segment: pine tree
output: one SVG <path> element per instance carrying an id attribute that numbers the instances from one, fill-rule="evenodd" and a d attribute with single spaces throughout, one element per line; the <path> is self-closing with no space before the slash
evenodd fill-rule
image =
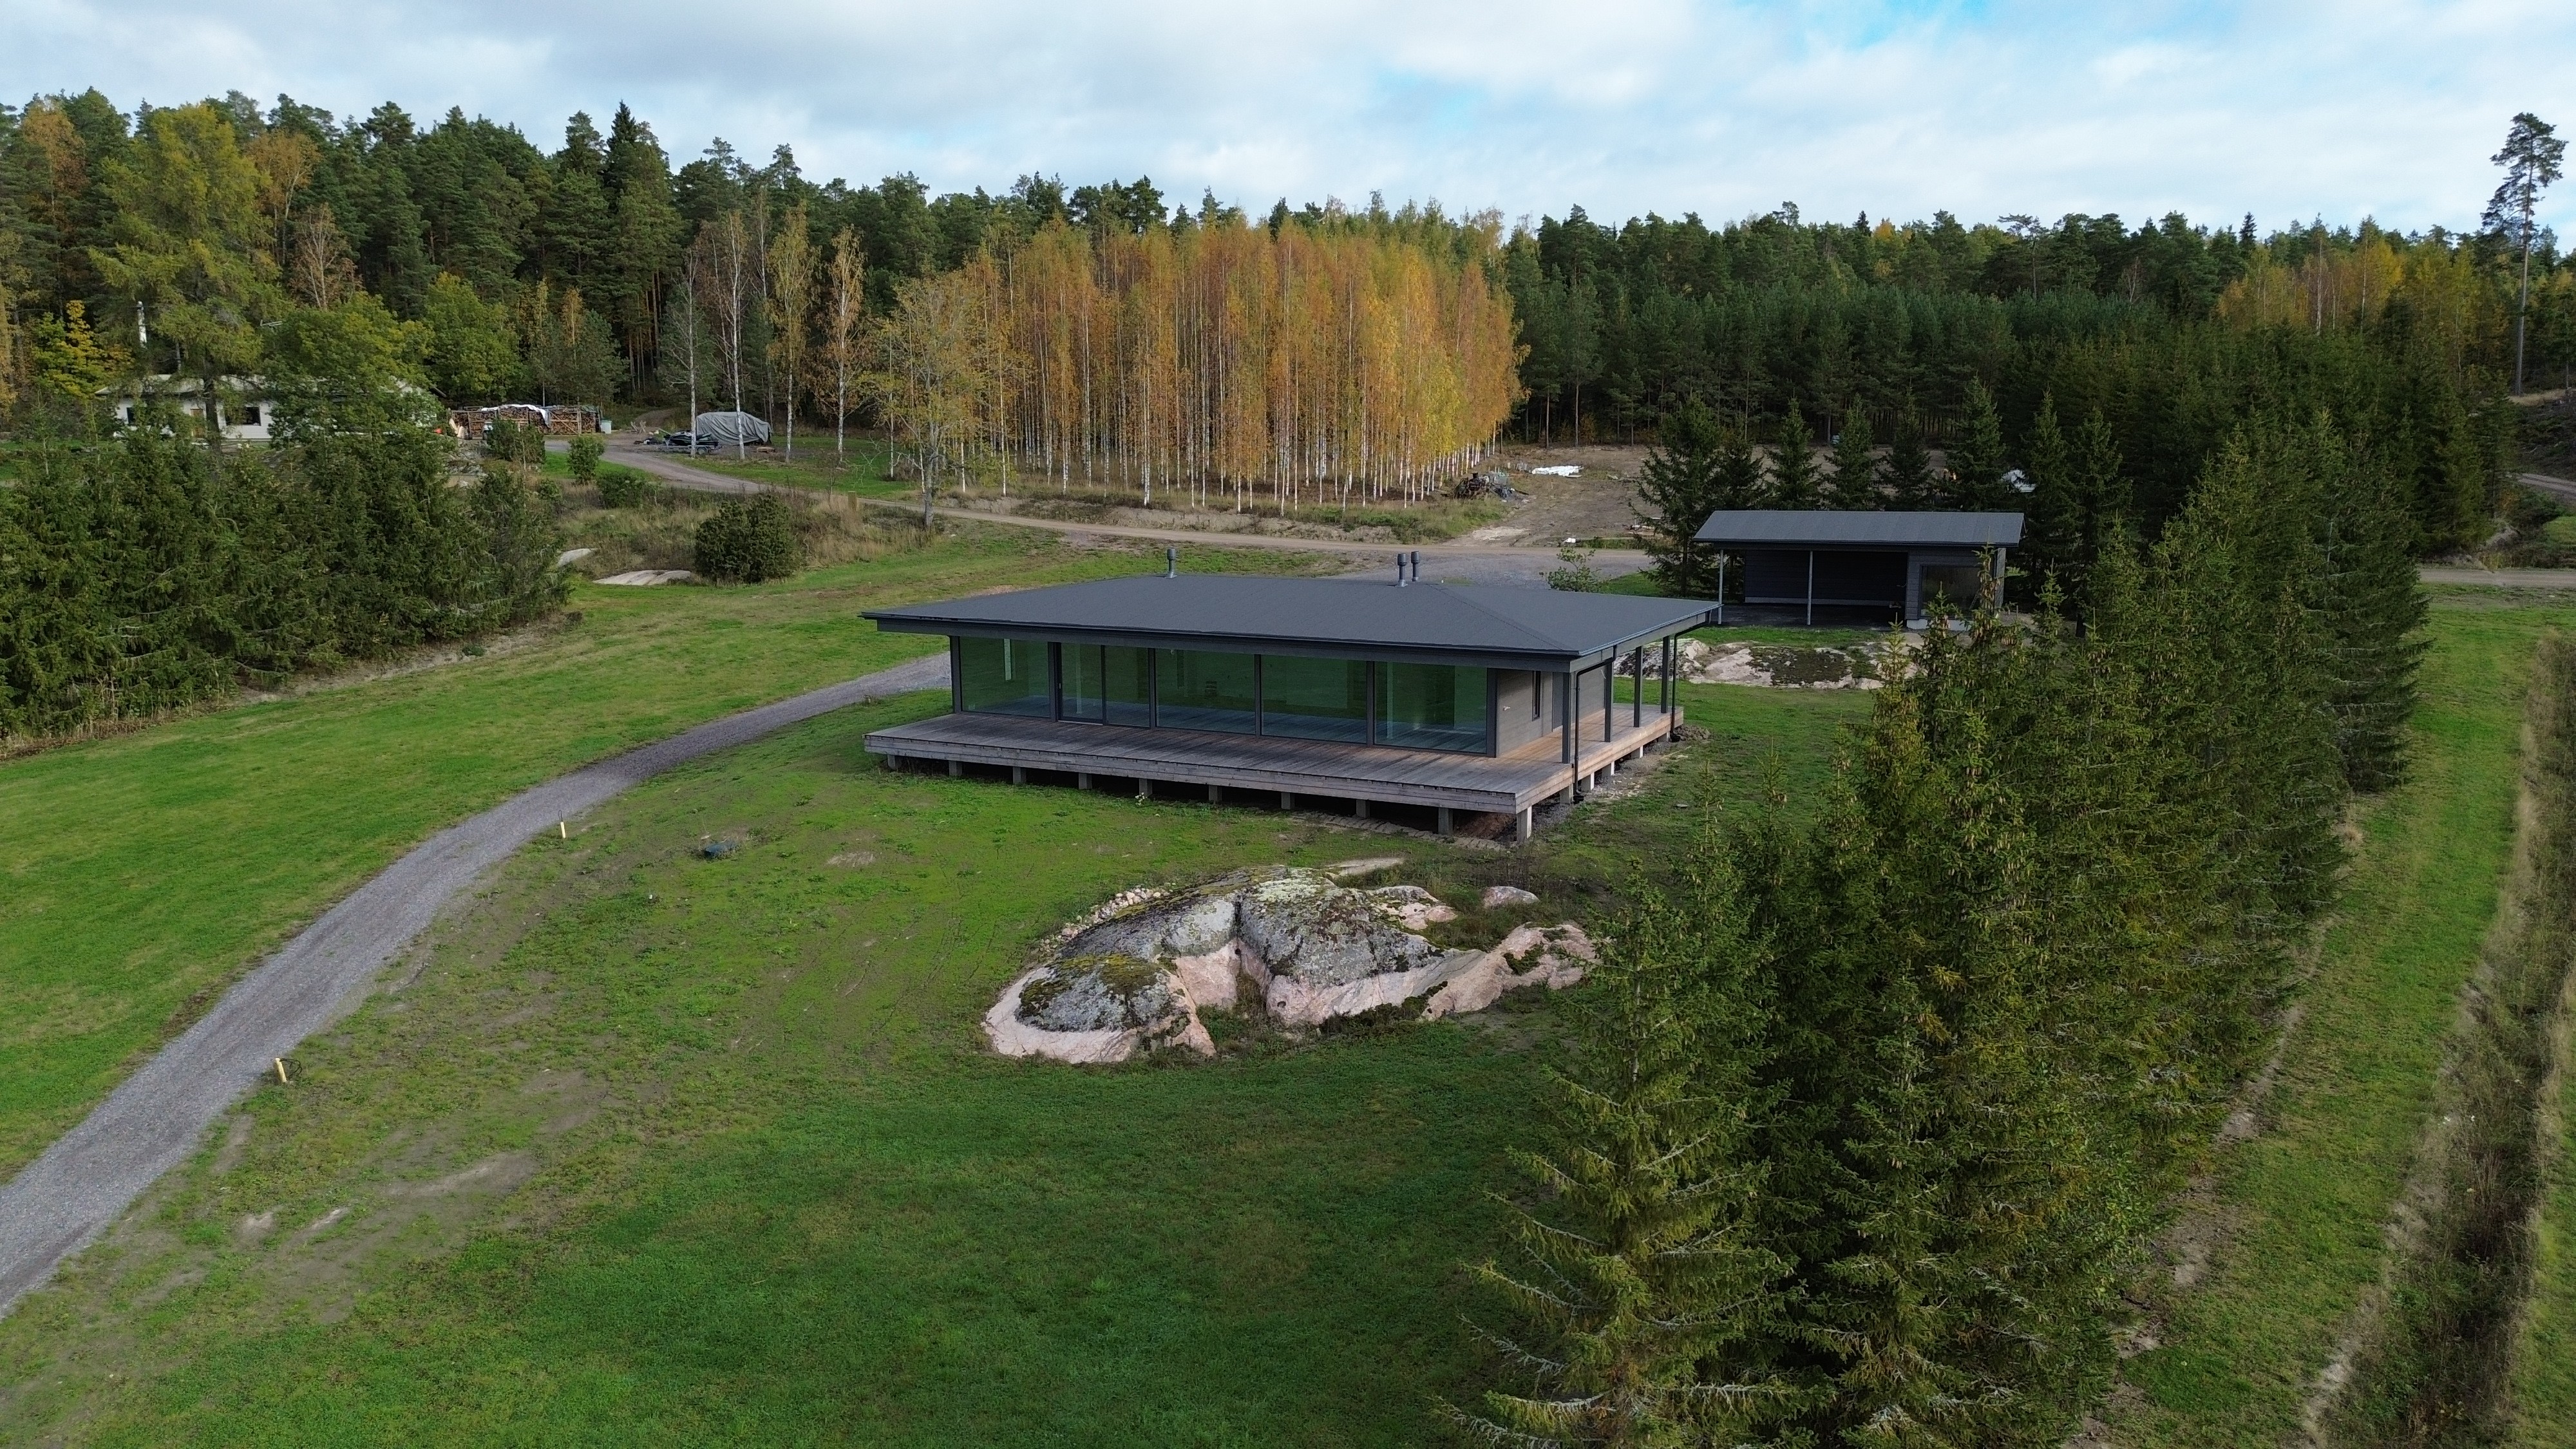
<path id="1" fill-rule="evenodd" d="M 1866 413 L 1857 404 L 1847 409 L 1833 449 L 1834 469 L 1827 493 L 1829 507 L 1847 510 L 1877 509 L 1883 506 L 1872 436 Z"/>
<path id="2" fill-rule="evenodd" d="M 1696 842 L 1677 897 L 1648 892 L 1612 931 L 1582 996 L 1572 1057 L 1554 1079 L 1552 1149 L 1519 1156 L 1544 1205 L 1515 1207 L 1512 1234 L 1526 1261 L 1515 1270 L 1488 1263 L 1475 1270 L 1528 1328 L 1487 1334 L 1511 1386 L 1487 1392 L 1479 1415 L 1450 1408 L 1451 1419 L 1487 1442 L 1634 1446 L 1745 1441 L 1795 1404 L 1788 1384 L 1768 1368 L 1776 1325 L 1774 1285 L 1788 1265 L 1760 1241 L 1756 1209 L 1764 1179 L 1748 1155 L 1766 997 L 1736 875 L 1713 833 Z"/>
<path id="3" fill-rule="evenodd" d="M 1794 510 L 1816 509 L 1820 502 L 1820 483 L 1812 440 L 1796 402 L 1792 402 L 1784 419 L 1768 463 L 1767 507 Z"/>

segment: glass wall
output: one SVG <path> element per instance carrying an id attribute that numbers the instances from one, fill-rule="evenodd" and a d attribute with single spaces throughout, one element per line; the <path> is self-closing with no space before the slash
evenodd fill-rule
<path id="1" fill-rule="evenodd" d="M 1154 722 L 1154 650 L 1131 649 L 1122 645 L 1064 644 L 1059 667 L 1064 671 L 1064 717 L 1122 725 L 1148 725 Z"/>
<path id="2" fill-rule="evenodd" d="M 1363 661 L 1277 656 L 1262 656 L 1262 733 L 1269 735 L 1361 742 L 1368 740 L 1370 665 Z"/>
<path id="3" fill-rule="evenodd" d="M 1488 748 L 1489 671 L 1485 668 L 1079 644 L 1057 645 L 1056 678 L 1050 679 L 1049 644 L 1029 639 L 957 638 L 959 691 L 963 708 L 972 712 L 1386 745 L 1404 748 L 1483 754 Z M 1534 715 L 1538 695 L 1533 678 L 1521 681 Z M 1588 698 L 1597 714 L 1600 696 L 1595 682 Z"/>
<path id="4" fill-rule="evenodd" d="M 959 689 L 964 709 L 974 712 L 1050 717 L 1054 714 L 1047 643 L 1027 640 L 962 637 L 957 640 Z"/>
<path id="5" fill-rule="evenodd" d="M 1381 744 L 1399 747 L 1482 753 L 1486 747 L 1487 670 L 1481 667 L 1430 665 L 1391 662 L 1380 665 L 1377 741 Z"/>
<path id="6" fill-rule="evenodd" d="M 1258 667 L 1255 655 L 1166 649 L 1156 651 L 1157 723 L 1160 727 L 1249 734 L 1258 732 Z"/>

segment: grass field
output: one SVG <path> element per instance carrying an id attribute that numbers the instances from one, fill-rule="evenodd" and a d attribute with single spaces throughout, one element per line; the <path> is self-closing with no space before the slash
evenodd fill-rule
<path id="1" fill-rule="evenodd" d="M 291 930 L 434 830 L 567 769 L 732 711 L 887 666 L 932 645 L 917 636 L 881 635 L 855 615 L 871 604 L 1134 570 L 1141 558 L 1112 549 L 1074 550 L 1029 531 L 983 529 L 951 534 L 935 547 L 754 588 L 578 589 L 567 621 L 431 670 L 267 703 L 250 704 L 0 763 L 0 893 L 0 1173 L 11 1173 Z M 1249 553 L 1223 561 L 1241 568 L 1313 567 L 1303 556 Z"/>
<path id="2" fill-rule="evenodd" d="M 1463 1021 L 1264 1045 L 1214 1063 L 1083 1071 L 985 1056 L 974 1022 L 1039 934 L 1122 886 L 1267 861 L 1409 855 L 1406 877 L 1461 893 L 1494 879 L 1529 883 L 1570 914 L 1611 903 L 1607 880 L 1771 775 L 1811 782 L 1859 696 L 1706 688 L 1684 701 L 1710 736 L 1509 855 L 1345 827 L 1314 817 L 882 772 L 857 750 L 866 728 L 940 707 L 928 696 L 845 712 L 653 781 L 520 855 L 417 956 L 418 972 L 296 1058 L 296 1084 L 257 1092 L 207 1150 L 64 1278 L 0 1324 L 0 1438 L 109 1444 L 802 1442 L 1249 1445 L 1418 1443 L 1431 1434 L 1425 1395 L 1458 1388 L 1473 1363 L 1460 1262 L 1488 1249 L 1483 1190 L 1502 1187 L 1554 1012 L 1544 1000 Z M 729 859 L 699 858 L 706 836 L 743 842 Z"/>
<path id="3" fill-rule="evenodd" d="M 2492 922 L 2511 843 L 2521 717 L 2531 652 L 2543 630 L 2576 623 L 2576 612 L 2557 600 L 2461 591 L 2438 594 L 2410 783 L 2359 811 L 2362 847 L 2340 916 L 2298 998 L 2305 1014 L 2287 1040 L 2278 1081 L 2262 1107 L 2262 1132 L 2219 1156 L 2212 1209 L 2197 1216 L 2196 1239 L 2208 1248 L 2203 1278 L 2189 1289 L 2164 1285 L 2156 1305 L 2158 1346 L 2127 1363 L 2128 1385 L 2109 1413 L 2122 1445 L 2273 1446 L 2287 1442 L 2356 1308 L 2384 1268 L 2383 1231 L 2433 1100 L 2434 1076 L 2463 986 Z"/>

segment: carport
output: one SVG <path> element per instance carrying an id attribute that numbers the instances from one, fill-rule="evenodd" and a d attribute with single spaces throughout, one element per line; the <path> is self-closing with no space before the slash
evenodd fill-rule
<path id="1" fill-rule="evenodd" d="M 1725 554 L 1742 555 L 1746 604 L 1803 606 L 1810 625 L 1817 606 L 1883 608 L 1909 623 L 1920 622 L 1934 598 L 1946 598 L 1960 607 L 1999 600 L 2007 552 L 2021 540 L 2023 514 L 2005 512 L 1785 510 L 1725 510 L 1712 513 L 1695 535 L 1696 542 L 1720 549 L 1720 622 L 1723 618 Z"/>

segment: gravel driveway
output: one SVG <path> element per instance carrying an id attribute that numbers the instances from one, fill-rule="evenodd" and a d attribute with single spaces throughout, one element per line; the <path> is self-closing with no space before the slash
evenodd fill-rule
<path id="1" fill-rule="evenodd" d="M 306 1038 L 357 1006 L 379 971 L 427 927 L 443 905 L 530 839 L 664 770 L 847 706 L 946 684 L 948 659 L 943 653 L 730 716 L 541 784 L 432 837 L 337 904 L 226 993 L 205 1017 L 159 1052 L 0 1191 L 0 1314 L 106 1228 L 157 1178 L 198 1149 L 213 1121 Z"/>

